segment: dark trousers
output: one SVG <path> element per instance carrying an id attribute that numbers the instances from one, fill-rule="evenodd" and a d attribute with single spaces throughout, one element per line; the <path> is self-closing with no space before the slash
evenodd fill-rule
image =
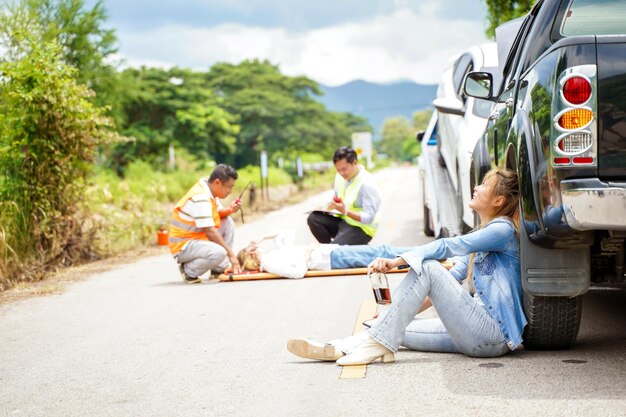
<path id="1" fill-rule="evenodd" d="M 349 225 L 345 220 L 331 215 L 320 212 L 312 212 L 308 217 L 307 222 L 310 229 L 315 238 L 321 243 L 332 243 L 342 245 L 363 245 L 368 243 L 373 238 L 366 234 L 363 230 L 358 227 Z"/>

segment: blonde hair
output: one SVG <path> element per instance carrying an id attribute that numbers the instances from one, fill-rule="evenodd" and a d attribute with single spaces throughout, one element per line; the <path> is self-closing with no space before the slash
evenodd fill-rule
<path id="1" fill-rule="evenodd" d="M 246 271 L 260 271 L 260 260 L 256 245 L 254 242 L 238 252 L 237 257 L 242 269 Z"/>
<path id="2" fill-rule="evenodd" d="M 489 218 L 483 219 L 479 228 L 481 228 L 494 219 L 498 217 L 504 217 L 509 219 L 514 224 L 516 235 L 519 239 L 519 187 L 518 176 L 516 172 L 512 170 L 501 168 L 493 168 L 484 176 L 483 183 L 492 182 L 493 197 L 504 197 L 505 203 L 495 209 Z M 473 276 L 473 272 L 475 253 L 472 253 L 469 258 L 467 278 L 469 284 L 470 294 L 475 291 Z"/>

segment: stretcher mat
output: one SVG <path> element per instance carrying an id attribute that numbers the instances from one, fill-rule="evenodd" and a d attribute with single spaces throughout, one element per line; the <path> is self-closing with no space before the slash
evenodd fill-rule
<path id="1" fill-rule="evenodd" d="M 279 275 L 264 272 L 248 271 L 238 274 L 225 273 L 218 276 L 219 281 L 242 281 L 253 280 L 276 279 L 288 279 Z M 362 267 L 360 268 L 339 269 L 323 270 L 310 270 L 305 274 L 305 278 L 318 277 L 323 277 L 349 275 L 367 275 L 367 267 Z M 408 272 L 408 269 L 400 269 L 394 268 L 386 273 L 404 273 Z M 448 270 L 453 265 L 447 262 L 442 263 Z"/>

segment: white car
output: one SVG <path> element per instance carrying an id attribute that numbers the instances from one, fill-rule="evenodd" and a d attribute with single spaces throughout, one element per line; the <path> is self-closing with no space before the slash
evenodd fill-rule
<path id="1" fill-rule="evenodd" d="M 438 112 L 437 141 L 437 147 L 439 154 L 439 164 L 446 167 L 456 191 L 459 206 L 462 210 L 462 217 L 459 221 L 460 230 L 467 231 L 476 226 L 475 214 L 469 206 L 474 185 L 474 178 L 471 172 L 472 153 L 478 140 L 484 131 L 494 102 L 465 96 L 463 89 L 465 76 L 471 71 L 494 71 L 498 66 L 498 52 L 496 42 L 473 47 L 456 58 L 451 68 L 445 71 L 437 92 L 437 97 L 433 103 Z"/>

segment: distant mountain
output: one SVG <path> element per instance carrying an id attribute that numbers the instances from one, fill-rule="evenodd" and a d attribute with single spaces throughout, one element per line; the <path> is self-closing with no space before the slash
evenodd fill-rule
<path id="1" fill-rule="evenodd" d="M 423 85 L 408 81 L 386 84 L 372 83 L 360 80 L 356 80 L 340 86 L 332 87 L 320 85 L 324 95 L 317 98 L 331 111 L 349 112 L 353 114 L 367 118 L 377 133 L 381 130 L 385 118 L 402 115 L 411 120 L 412 114 L 416 111 L 432 107 L 432 102 L 436 96 L 437 85 Z"/>

